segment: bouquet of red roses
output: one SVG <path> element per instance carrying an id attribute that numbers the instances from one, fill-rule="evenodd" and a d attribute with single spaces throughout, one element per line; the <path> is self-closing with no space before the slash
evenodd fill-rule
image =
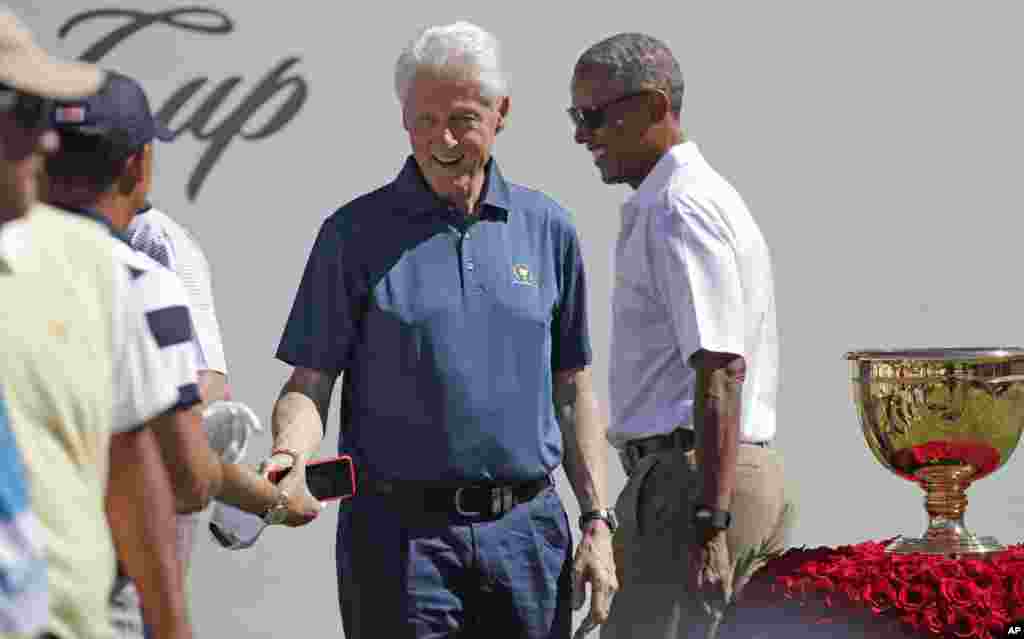
<path id="1" fill-rule="evenodd" d="M 987 639 L 1004 636 L 1010 622 L 1024 618 L 1024 545 L 1011 546 L 1005 551 L 982 556 L 951 557 L 939 555 L 884 553 L 888 540 L 846 546 L 791 549 L 774 557 L 753 575 L 740 594 L 721 636 L 766 637 L 845 636 L 868 637 L 900 636 L 947 637 Z"/>

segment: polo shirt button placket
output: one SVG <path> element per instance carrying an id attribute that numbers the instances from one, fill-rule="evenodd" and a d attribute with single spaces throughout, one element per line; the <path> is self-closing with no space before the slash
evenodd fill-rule
<path id="1" fill-rule="evenodd" d="M 461 233 L 460 243 L 461 245 L 461 253 L 463 257 L 464 280 L 466 284 L 466 290 L 471 295 L 478 295 L 482 293 L 484 288 L 476 276 L 476 265 L 470 254 L 471 253 L 468 240 L 471 238 L 471 233 L 468 229 Z"/>

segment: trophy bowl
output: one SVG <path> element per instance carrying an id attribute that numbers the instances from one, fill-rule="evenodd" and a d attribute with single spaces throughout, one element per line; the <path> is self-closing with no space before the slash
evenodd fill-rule
<path id="1" fill-rule="evenodd" d="M 851 366 L 853 395 L 866 444 L 879 462 L 890 471 L 921 486 L 926 495 L 924 503 L 929 525 L 922 538 L 898 538 L 887 547 L 887 552 L 953 555 L 989 553 L 1006 549 L 995 538 L 973 535 L 963 523 L 967 504 L 966 489 L 975 481 L 987 476 L 1005 464 L 1016 448 L 1024 426 L 1024 348 L 927 348 L 900 350 L 865 350 L 846 353 Z"/>

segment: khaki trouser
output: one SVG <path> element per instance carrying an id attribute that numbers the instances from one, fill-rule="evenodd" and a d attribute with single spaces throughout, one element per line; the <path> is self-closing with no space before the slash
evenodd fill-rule
<path id="1" fill-rule="evenodd" d="M 704 636 L 712 615 L 686 586 L 689 563 L 688 546 L 694 534 L 691 519 L 694 501 L 700 493 L 701 476 L 696 466 L 694 453 L 676 449 L 658 452 L 644 457 L 633 471 L 616 504 L 620 526 L 613 540 L 620 588 L 613 601 L 609 620 L 602 628 L 601 639 L 677 639 Z M 733 565 L 746 551 L 759 549 L 765 541 L 769 550 L 783 549 L 787 544 L 795 517 L 795 508 L 787 499 L 781 456 L 772 448 L 741 444 L 739 448 L 736 487 L 731 501 L 732 523 L 727 533 L 727 544 Z"/>

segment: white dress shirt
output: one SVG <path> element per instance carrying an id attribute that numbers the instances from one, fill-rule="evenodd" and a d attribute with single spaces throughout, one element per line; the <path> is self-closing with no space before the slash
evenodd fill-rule
<path id="1" fill-rule="evenodd" d="M 680 426 L 692 428 L 696 371 L 687 361 L 699 350 L 737 354 L 745 357 L 747 373 L 743 388 L 740 441 L 757 442 L 773 439 L 776 431 L 775 415 L 778 359 L 774 293 L 770 253 L 758 226 L 737 191 L 704 160 L 695 143 L 689 141 L 675 146 L 665 154 L 622 207 L 622 224 L 616 246 L 616 276 L 612 299 L 613 306 L 610 388 L 612 423 L 607 438 L 618 448 L 630 440 L 668 433 Z"/>

